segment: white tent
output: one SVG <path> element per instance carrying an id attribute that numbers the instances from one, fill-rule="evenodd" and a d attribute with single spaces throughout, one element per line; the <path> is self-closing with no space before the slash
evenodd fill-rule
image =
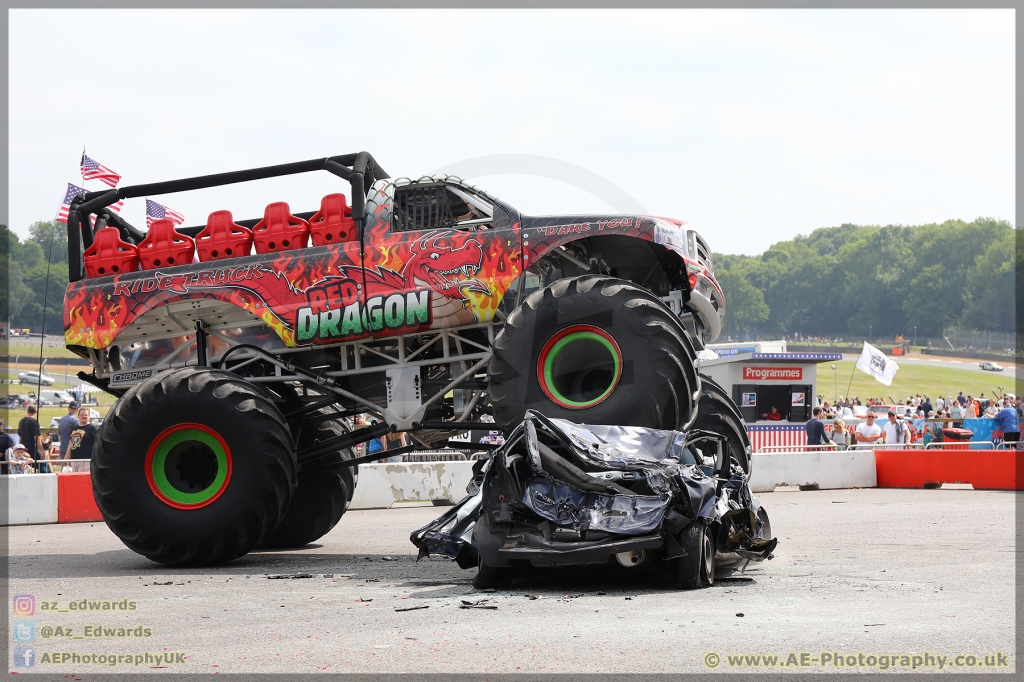
<path id="1" fill-rule="evenodd" d="M 99 388 L 90 384 L 83 383 L 77 386 L 67 389 L 67 392 L 72 393 L 76 393 L 89 394 L 102 392 L 102 389 Z"/>

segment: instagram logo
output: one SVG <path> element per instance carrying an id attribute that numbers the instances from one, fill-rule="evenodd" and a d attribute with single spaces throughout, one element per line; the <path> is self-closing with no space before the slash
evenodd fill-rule
<path id="1" fill-rule="evenodd" d="M 15 595 L 13 598 L 13 613 L 17 616 L 30 616 L 34 615 L 35 609 L 35 600 L 34 595 Z"/>

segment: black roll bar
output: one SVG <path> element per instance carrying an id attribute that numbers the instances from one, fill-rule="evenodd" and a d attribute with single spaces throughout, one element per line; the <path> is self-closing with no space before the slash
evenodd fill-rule
<path id="1" fill-rule="evenodd" d="M 94 233 L 91 222 L 85 217 L 94 214 L 108 225 L 116 226 L 128 240 L 137 243 L 143 239 L 145 234 L 105 208 L 123 199 L 169 194 L 314 171 L 325 170 L 349 182 L 352 189 L 352 209 L 361 239 L 363 228 L 363 216 L 365 209 L 365 188 L 374 181 L 390 178 L 368 152 L 348 154 L 264 167 L 133 186 L 88 193 L 75 197 L 70 205 L 68 222 L 69 278 L 71 282 L 80 280 L 83 276 L 82 251 L 92 245 Z M 179 232 L 194 237 L 203 227 L 177 228 Z M 258 223 L 259 219 L 235 221 L 249 227 Z M 312 216 L 311 212 L 297 215 L 301 217 Z"/>

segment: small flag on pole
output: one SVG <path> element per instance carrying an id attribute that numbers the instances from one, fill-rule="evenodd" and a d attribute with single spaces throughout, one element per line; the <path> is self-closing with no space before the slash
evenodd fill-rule
<path id="1" fill-rule="evenodd" d="M 87 156 L 83 151 L 81 162 L 81 171 L 84 180 L 96 179 L 106 184 L 111 187 L 116 187 L 121 177 L 120 175 Z"/>
<path id="2" fill-rule="evenodd" d="M 862 353 L 856 364 L 856 368 L 872 376 L 877 380 L 887 386 L 891 385 L 893 378 L 899 367 L 896 362 L 886 356 L 883 352 L 864 341 Z"/>
<path id="3" fill-rule="evenodd" d="M 70 205 L 75 196 L 87 194 L 86 190 L 70 183 L 68 183 L 66 192 L 59 210 L 55 219 L 59 222 L 67 223 Z"/>
<path id="4" fill-rule="evenodd" d="M 171 220 L 177 225 L 184 223 L 184 215 L 157 202 L 147 199 L 146 202 L 146 216 L 147 228 L 150 227 L 155 220 L 166 218 Z"/>

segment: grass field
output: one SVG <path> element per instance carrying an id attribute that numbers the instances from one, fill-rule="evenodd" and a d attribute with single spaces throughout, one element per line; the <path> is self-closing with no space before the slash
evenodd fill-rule
<path id="1" fill-rule="evenodd" d="M 1003 386 L 1002 392 L 1016 393 L 1013 378 L 1004 374 L 988 373 L 965 369 L 905 363 L 900 366 L 891 386 L 886 386 L 863 372 L 854 369 L 855 359 L 836 362 L 835 382 L 838 386 L 838 395 L 849 396 L 859 396 L 864 403 L 867 397 L 881 397 L 887 402 L 890 395 L 897 400 L 919 393 L 934 398 L 939 395 L 956 396 L 958 391 L 977 397 L 983 392 L 988 398 L 997 393 L 999 385 Z M 830 363 L 818 364 L 817 379 L 817 391 L 831 401 L 837 397 Z M 853 373 L 852 386 L 846 391 Z"/>
<path id="2" fill-rule="evenodd" d="M 22 362 L 31 357 L 39 358 L 40 348 L 37 341 L 36 345 L 10 343 L 7 348 L 7 354 L 11 357 L 20 356 Z M 43 346 L 43 358 L 79 358 L 62 346 Z"/>

